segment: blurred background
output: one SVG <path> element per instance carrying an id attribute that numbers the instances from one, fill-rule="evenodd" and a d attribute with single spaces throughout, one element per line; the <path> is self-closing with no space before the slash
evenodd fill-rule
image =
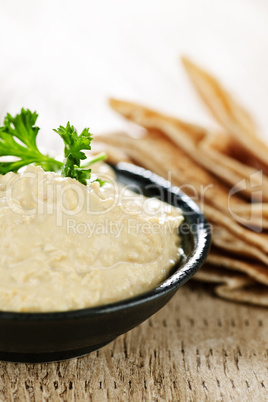
<path id="1" fill-rule="evenodd" d="M 112 96 L 139 102 L 191 121 L 210 126 L 216 126 L 194 91 L 180 63 L 180 55 L 185 54 L 210 71 L 251 111 L 258 123 L 262 134 L 268 139 L 267 107 L 268 103 L 268 0 L 186 0 L 137 0 L 133 1 L 113 0 L 86 1 L 82 0 L 70 1 L 0 0 L 0 47 L 1 51 L 0 72 L 0 114 L 1 122 L 6 112 L 15 113 L 23 106 L 37 111 L 39 115 L 38 124 L 41 128 L 40 146 L 61 150 L 61 141 L 51 130 L 69 121 L 79 129 L 90 126 L 92 133 L 125 128 L 127 124 L 107 106 L 107 97 Z"/>

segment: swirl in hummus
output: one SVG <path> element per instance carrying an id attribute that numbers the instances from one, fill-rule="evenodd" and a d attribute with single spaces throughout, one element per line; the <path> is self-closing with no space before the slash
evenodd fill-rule
<path id="1" fill-rule="evenodd" d="M 73 179 L 65 178 L 53 172 L 45 172 L 39 167 L 29 166 L 17 173 L 12 172 L 0 177 L 0 310 L 5 311 L 30 312 L 40 312 L 63 311 L 103 305 L 140 294 L 153 288 L 166 278 L 171 268 L 180 259 L 178 230 L 183 218 L 180 210 L 162 202 L 136 194 L 116 184 L 113 179 L 100 188 L 99 182 L 92 182 L 85 186 Z M 99 169 L 107 175 L 109 171 L 103 164 Z"/>

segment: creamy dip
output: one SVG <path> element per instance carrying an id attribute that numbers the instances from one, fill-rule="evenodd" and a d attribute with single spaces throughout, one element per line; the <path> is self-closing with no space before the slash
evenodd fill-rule
<path id="1" fill-rule="evenodd" d="M 0 177 L 0 311 L 35 312 L 63 311 L 96 306 L 131 297 L 151 289 L 165 279 L 174 263 L 179 259 L 179 239 L 177 230 L 183 219 L 180 210 L 155 199 L 144 197 L 118 185 L 104 164 L 99 171 L 105 176 L 109 175 L 109 181 L 101 187 L 97 181 L 85 186 L 72 178 L 64 178 L 54 172 L 45 172 L 39 167 L 29 166 L 17 174 L 12 172 Z"/>

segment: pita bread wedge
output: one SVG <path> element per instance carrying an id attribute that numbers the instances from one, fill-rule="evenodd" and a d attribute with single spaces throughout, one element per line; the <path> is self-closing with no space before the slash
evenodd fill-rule
<path id="1" fill-rule="evenodd" d="M 205 212 L 210 221 L 214 221 L 212 239 L 214 246 L 216 246 L 209 257 L 207 265 L 199 272 L 195 278 L 203 281 L 216 283 L 215 294 L 222 298 L 259 305 L 268 306 L 268 289 L 257 283 L 268 284 L 268 257 L 259 245 L 254 245 L 248 237 L 248 232 L 241 235 L 240 226 L 232 222 L 230 231 L 230 218 L 226 220 L 225 214 L 208 205 L 206 200 Z M 183 187 L 184 184 L 189 182 L 188 172 L 194 162 L 178 148 L 174 149 L 174 145 L 158 132 L 150 132 L 143 138 L 135 139 L 123 133 L 117 133 L 102 135 L 98 139 L 123 151 L 131 161 L 151 170 L 164 177 L 170 179 L 167 174 L 170 168 L 174 174 L 174 184 Z M 197 182 L 197 189 L 199 185 L 195 170 L 190 179 Z M 194 196 L 187 187 L 183 188 L 190 196 Z M 233 224 L 239 227 L 233 229 Z"/>
<path id="2" fill-rule="evenodd" d="M 243 205 L 245 204 L 237 205 L 239 204 L 232 205 L 231 210 L 232 208 L 232 214 L 234 219 L 239 222 L 244 226 L 251 227 L 255 231 L 261 231 L 263 230 L 268 231 L 268 218 L 267 203 L 264 204 L 260 203 L 252 203 L 254 204 Z"/>
<path id="3" fill-rule="evenodd" d="M 218 100 L 222 105 L 222 107 L 227 115 L 233 120 L 242 128 L 247 131 L 253 136 L 258 136 L 257 131 L 257 127 L 255 122 L 253 118 L 246 109 L 241 106 L 213 76 L 203 69 L 198 66 L 185 56 L 182 56 L 181 60 L 185 68 L 192 80 L 200 81 L 201 86 L 201 76 L 202 78 L 202 82 L 206 82 L 209 87 L 211 87 L 211 91 L 216 92 Z M 200 90 L 200 96 L 201 94 L 201 88 Z"/>
<path id="4" fill-rule="evenodd" d="M 234 207 L 234 211 L 238 211 L 248 213 L 251 211 L 253 211 L 257 213 L 261 212 L 263 215 L 263 216 L 267 217 L 268 215 L 268 203 L 254 203 L 252 204 L 244 204 L 238 205 L 237 203 Z"/>
<path id="5" fill-rule="evenodd" d="M 263 142 L 257 135 L 255 125 L 247 112 L 240 106 L 237 103 L 215 78 L 185 57 L 182 60 L 185 68 L 198 92 L 220 124 L 234 136 L 238 143 L 252 155 L 260 164 L 267 173 L 268 169 L 268 161 L 267 157 L 268 153 L 268 145 Z"/>
<path id="6" fill-rule="evenodd" d="M 203 169 L 195 165 L 191 159 L 179 149 L 174 149 L 174 144 L 161 135 L 156 138 L 156 133 L 147 132 L 149 133 L 142 138 L 136 139 L 122 133 L 110 135 L 102 135 L 98 136 L 98 140 L 102 141 L 114 146 L 120 147 L 138 164 L 155 172 L 163 177 L 167 177 L 169 172 L 172 172 L 172 183 L 178 186 L 198 203 L 204 211 L 208 219 L 211 223 L 220 225 L 225 228 L 236 237 L 258 249 L 265 254 L 268 253 L 268 236 L 263 234 L 255 233 L 250 230 L 246 229 L 234 221 L 231 217 L 227 215 L 228 209 L 222 211 L 216 210 L 227 202 L 226 194 L 214 179 L 202 173 L 206 173 Z M 204 194 L 204 199 L 200 199 L 200 185 L 208 187 L 213 182 L 213 187 L 209 188 Z M 239 205 L 242 202 L 238 200 Z"/>
<path id="7" fill-rule="evenodd" d="M 225 133 L 216 133 L 208 132 L 208 134 L 198 145 L 200 151 L 211 160 L 221 166 L 221 169 L 213 170 L 213 166 L 208 167 L 210 171 L 214 172 L 218 177 L 234 188 L 234 187 L 252 202 L 262 201 L 267 203 L 268 197 L 268 178 L 262 171 L 260 172 L 257 164 L 252 162 L 253 161 L 252 156 L 246 157 L 245 153 L 233 138 L 229 135 Z M 256 186 L 261 187 L 261 192 L 256 192 Z"/>
<path id="8" fill-rule="evenodd" d="M 258 305 L 268 307 L 268 287 L 260 284 L 247 276 L 237 272 L 230 272 L 222 267 L 220 270 L 212 265 L 206 263 L 195 275 L 192 279 L 217 284 L 214 289 L 215 294 L 222 298 L 234 301 Z"/>
<path id="9" fill-rule="evenodd" d="M 263 264 L 257 262 L 253 260 L 241 259 L 240 257 L 238 260 L 237 256 L 230 254 L 225 255 L 221 250 L 217 250 L 214 248 L 210 253 L 206 261 L 209 264 L 215 266 L 213 267 L 225 268 L 233 271 L 237 271 L 245 274 L 254 280 L 265 285 L 268 285 L 268 267 Z"/>
<path id="10" fill-rule="evenodd" d="M 177 186 L 183 186 L 182 190 L 192 197 L 200 204 L 204 204 L 204 198 L 209 203 L 221 209 L 225 212 L 228 212 L 229 205 L 228 200 L 228 189 L 222 185 L 212 176 L 201 167 L 195 164 L 193 160 L 182 150 L 178 148 L 170 141 L 159 132 L 150 130 L 143 138 L 134 138 L 122 133 L 110 135 L 100 135 L 95 137 L 94 141 L 101 141 L 120 148 L 139 164 L 149 169 L 154 167 L 154 171 L 166 177 L 171 173 L 170 181 Z M 239 205 L 244 202 L 236 197 L 232 197 L 233 205 Z"/>
<path id="11" fill-rule="evenodd" d="M 257 282 L 255 280 L 242 273 L 236 271 L 230 272 L 229 269 L 224 268 L 218 269 L 220 268 L 212 265 L 214 264 L 205 263 L 205 265 L 194 275 L 193 279 L 209 283 L 228 283 L 230 288 L 239 288 L 247 285 L 254 284 Z"/>
<path id="12" fill-rule="evenodd" d="M 155 131 L 156 130 L 160 131 L 187 154 L 197 163 L 218 177 L 226 183 L 236 188 L 237 191 L 251 199 L 253 194 L 255 197 L 254 201 L 268 201 L 268 177 L 261 175 L 262 186 L 261 191 L 256 192 L 256 184 L 259 184 L 260 179 L 256 174 L 256 168 L 245 165 L 231 157 L 224 155 L 219 157 L 219 152 L 211 145 L 221 142 L 226 142 L 225 133 L 220 134 L 224 137 L 220 138 L 215 134 L 203 128 L 182 121 L 173 117 L 168 116 L 147 108 L 141 105 L 130 102 L 114 99 L 110 99 L 110 106 L 125 117 L 149 130 Z"/>
<path id="13" fill-rule="evenodd" d="M 135 103 L 112 98 L 108 101 L 111 107 L 126 118 L 147 129 L 150 130 L 160 131 L 166 135 L 176 144 L 175 138 L 179 137 L 179 146 L 187 153 L 196 152 L 196 147 L 200 141 L 207 137 L 207 130 L 201 127 L 160 113 L 136 103 Z"/>
<path id="14" fill-rule="evenodd" d="M 224 228 L 237 237 L 242 240 L 249 244 L 256 246 L 266 254 L 268 253 L 268 235 L 261 233 L 256 233 L 251 230 L 245 228 L 238 224 L 230 217 L 218 210 L 208 205 L 206 205 L 205 209 L 205 213 L 209 221 L 215 225 L 219 225 Z"/>
<path id="15" fill-rule="evenodd" d="M 233 234 L 226 228 L 222 227 L 220 222 L 217 224 L 213 224 L 212 240 L 212 244 L 218 248 L 225 251 L 227 253 L 233 253 L 238 258 L 246 258 L 258 261 L 268 267 L 268 256 L 261 250 L 257 247 Z"/>
<path id="16" fill-rule="evenodd" d="M 205 150 L 208 149 L 217 152 L 220 157 L 224 156 L 225 158 L 222 160 L 226 160 L 227 166 L 229 166 L 240 174 L 244 175 L 243 168 L 247 166 L 247 174 L 253 173 L 257 170 L 261 169 L 262 167 L 254 157 L 247 150 L 243 148 L 231 134 L 227 132 L 222 132 L 208 131 L 208 135 L 200 143 L 200 147 Z"/>
<path id="17" fill-rule="evenodd" d="M 116 164 L 120 162 L 131 162 L 129 158 L 125 152 L 121 149 L 118 147 L 114 147 L 114 146 L 99 142 L 95 141 L 91 151 L 91 153 L 96 154 L 100 152 L 100 150 L 106 153 L 107 158 L 106 160 L 107 162 L 112 164 Z"/>

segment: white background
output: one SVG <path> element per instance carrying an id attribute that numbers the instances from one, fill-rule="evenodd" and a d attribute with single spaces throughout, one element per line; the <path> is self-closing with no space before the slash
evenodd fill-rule
<path id="1" fill-rule="evenodd" d="M 194 122 L 211 126 L 215 124 L 195 93 L 179 61 L 180 54 L 185 54 L 215 74 L 252 113 L 259 125 L 261 134 L 268 139 L 268 0 L 158 0 L 34 1 L 0 1 L 0 114 L 1 122 L 6 112 L 16 113 L 23 106 L 39 111 L 38 124 L 41 128 L 41 146 L 59 149 L 61 142 L 51 130 L 61 124 L 65 124 L 68 120 L 79 129 L 90 127 L 92 132 L 125 128 L 125 122 L 107 107 L 107 97 L 114 96 L 140 102 Z"/>

